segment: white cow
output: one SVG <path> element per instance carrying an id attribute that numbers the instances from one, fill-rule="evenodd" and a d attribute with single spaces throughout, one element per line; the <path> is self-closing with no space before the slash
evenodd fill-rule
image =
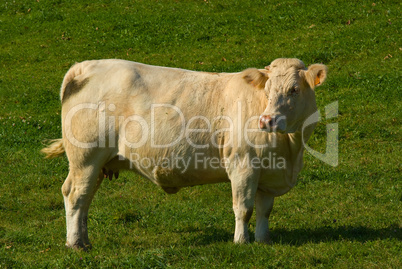
<path id="1" fill-rule="evenodd" d="M 67 233 L 67 247 L 87 249 L 90 245 L 87 230 L 87 219 L 89 206 L 104 177 L 118 177 L 119 170 L 131 170 L 149 179 L 168 193 L 175 193 L 182 187 L 221 182 L 231 182 L 236 225 L 233 242 L 240 243 L 249 241 L 247 226 L 256 203 L 256 224 L 255 241 L 269 242 L 268 218 L 273 207 L 274 197 L 285 194 L 294 186 L 303 162 L 303 141 L 307 141 L 313 130 L 314 124 L 302 130 L 303 121 L 316 110 L 314 87 L 322 84 L 326 77 L 327 67 L 316 63 L 308 68 L 299 59 L 277 59 L 264 69 L 250 69 L 237 73 L 209 73 L 154 66 L 115 59 L 88 61 L 75 64 L 65 75 L 61 89 L 63 139 L 56 140 L 42 151 L 50 158 L 60 156 L 65 152 L 69 161 L 69 173 L 62 187 L 66 211 Z"/>

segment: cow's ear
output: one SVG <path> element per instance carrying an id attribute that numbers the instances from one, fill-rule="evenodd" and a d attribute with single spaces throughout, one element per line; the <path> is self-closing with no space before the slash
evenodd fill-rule
<path id="1" fill-rule="evenodd" d="M 242 72 L 243 76 L 243 79 L 249 84 L 253 86 L 258 89 L 264 89 L 265 87 L 266 82 L 268 79 L 268 72 L 259 70 L 254 68 L 249 68 L 251 69 L 247 69 Z"/>
<path id="2" fill-rule="evenodd" d="M 320 64 L 314 64 L 310 66 L 309 66 L 305 76 L 307 82 L 313 90 L 316 87 L 321 85 L 325 80 L 327 76 L 328 69 L 326 65 Z"/>

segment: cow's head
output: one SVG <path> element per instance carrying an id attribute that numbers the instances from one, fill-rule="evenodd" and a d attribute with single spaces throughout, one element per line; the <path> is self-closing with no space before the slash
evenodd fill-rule
<path id="1" fill-rule="evenodd" d="M 327 71 L 327 66 L 320 64 L 313 64 L 306 69 L 304 63 L 297 59 L 289 59 L 281 58 L 273 61 L 264 71 L 255 69 L 249 71 L 245 73 L 244 79 L 258 88 L 265 91 L 268 100 L 268 104 L 265 110 L 261 115 L 259 121 L 259 125 L 260 129 L 268 132 L 275 131 L 283 133 L 293 133 L 300 129 L 305 119 L 317 110 L 316 105 L 314 88 L 323 83 L 326 77 Z"/>

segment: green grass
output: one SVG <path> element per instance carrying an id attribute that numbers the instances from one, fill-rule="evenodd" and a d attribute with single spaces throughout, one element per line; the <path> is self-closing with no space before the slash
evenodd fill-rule
<path id="1" fill-rule="evenodd" d="M 133 1 L 93 0 L 11 1 L 3 0 L 0 7 L 0 268 L 79 268 L 83 267 L 190 268 L 312 268 L 402 268 L 402 243 L 401 118 L 401 1 L 278 1 L 201 1 Z M 117 180 L 104 182 L 90 209 L 89 233 L 94 249 L 87 253 L 64 249 L 65 229 L 64 208 L 60 188 L 67 174 L 67 160 L 63 158 L 46 162 L 39 153 L 45 139 L 57 138 L 61 135 L 59 89 L 64 74 L 73 63 L 87 59 L 118 58 L 158 65 L 217 72 L 235 72 L 250 67 L 263 67 L 277 57 L 298 57 L 307 64 L 323 62 L 330 71 L 326 84 L 317 89 L 317 101 L 323 115 L 325 105 L 339 100 L 339 117 L 328 122 L 339 122 L 339 167 L 331 167 L 307 154 L 298 185 L 289 193 L 277 199 L 271 217 L 272 245 L 236 245 L 231 242 L 234 230 L 234 215 L 231 208 L 230 184 L 205 185 L 184 189 L 175 195 L 168 195 L 148 181 L 132 173 L 125 173 Z M 308 144 L 322 153 L 325 149 L 326 129 L 324 120 L 319 125 Z M 252 233 L 255 228 L 255 216 L 249 225 Z"/>

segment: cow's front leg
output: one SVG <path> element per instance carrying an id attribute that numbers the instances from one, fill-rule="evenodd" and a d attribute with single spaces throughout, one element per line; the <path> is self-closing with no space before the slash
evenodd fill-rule
<path id="1" fill-rule="evenodd" d="M 231 181 L 232 192 L 233 200 L 233 208 L 235 216 L 236 223 L 234 239 L 235 243 L 249 243 L 248 224 L 251 217 L 253 210 L 258 182 L 257 177 L 253 175 L 250 175 L 246 177 L 234 177 Z"/>
<path id="2" fill-rule="evenodd" d="M 268 219 L 273 207 L 274 201 L 274 197 L 266 195 L 260 191 L 257 191 L 256 198 L 256 223 L 255 240 L 256 242 L 269 243 L 270 240 L 269 235 L 269 223 Z"/>

